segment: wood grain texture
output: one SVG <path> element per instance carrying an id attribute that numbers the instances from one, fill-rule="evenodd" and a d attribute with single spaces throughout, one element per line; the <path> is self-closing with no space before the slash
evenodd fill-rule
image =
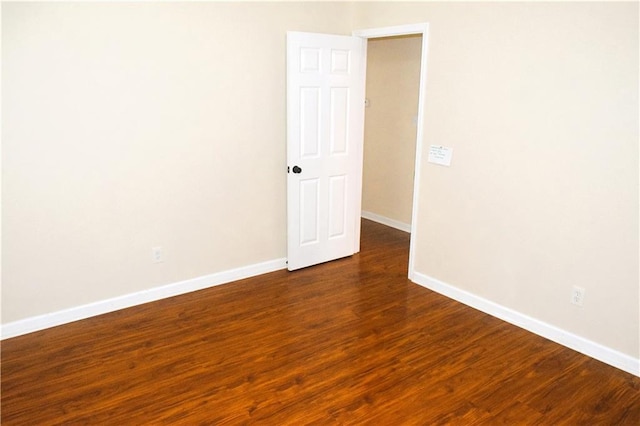
<path id="1" fill-rule="evenodd" d="M 444 297 L 406 280 L 409 234 L 363 220 L 362 252 L 352 257 L 293 272 L 280 271 L 80 321 L 4 341 L 2 345 L 2 425 L 107 424 L 347 424 L 406 425 L 449 424 L 640 425 L 640 379 Z"/>

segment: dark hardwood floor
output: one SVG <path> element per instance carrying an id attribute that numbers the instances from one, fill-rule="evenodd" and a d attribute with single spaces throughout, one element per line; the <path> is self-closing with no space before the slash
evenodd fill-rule
<path id="1" fill-rule="evenodd" d="M 406 280 L 409 235 L 369 221 L 363 221 L 362 252 L 352 257 L 295 272 L 280 271 L 2 341 L 2 425 L 247 424 L 287 425 L 320 424 L 417 425 L 447 424 L 568 425 L 640 425 L 640 379 L 446 298 Z"/>

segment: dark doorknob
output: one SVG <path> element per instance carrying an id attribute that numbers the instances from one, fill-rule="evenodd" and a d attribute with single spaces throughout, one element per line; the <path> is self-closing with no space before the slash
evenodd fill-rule
<path id="1" fill-rule="evenodd" d="M 294 166 L 292 170 L 294 172 L 292 173 L 298 174 L 302 172 L 302 169 L 298 166 Z"/>

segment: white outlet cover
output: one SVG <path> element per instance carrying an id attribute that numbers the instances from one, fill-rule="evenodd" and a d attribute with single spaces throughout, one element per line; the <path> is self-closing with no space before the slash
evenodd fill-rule
<path id="1" fill-rule="evenodd" d="M 584 299 L 586 290 L 583 288 L 578 286 L 574 286 L 572 287 L 571 298 L 571 303 L 578 306 L 583 306 Z"/>
<path id="2" fill-rule="evenodd" d="M 152 256 L 152 260 L 154 263 L 158 263 L 163 262 L 163 254 L 162 247 L 158 246 L 156 247 L 152 247 L 152 251 L 151 256 Z"/>

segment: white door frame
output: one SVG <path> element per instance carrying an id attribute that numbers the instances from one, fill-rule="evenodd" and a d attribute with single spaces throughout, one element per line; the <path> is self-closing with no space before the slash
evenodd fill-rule
<path id="1" fill-rule="evenodd" d="M 429 23 L 414 24 L 359 30 L 352 31 L 352 35 L 366 39 L 408 35 L 422 35 L 421 59 L 418 104 L 417 125 L 413 191 L 410 247 L 408 270 L 408 278 L 413 281 L 415 272 L 414 268 L 418 210 L 421 159 L 424 130 L 424 111 L 427 71 L 428 33 Z M 360 238 L 360 229 L 358 228 L 356 237 L 358 242 Z M 362 187 L 362 177 L 360 177 L 360 184 Z M 365 64 L 366 62 L 366 49 L 365 51 Z"/>

